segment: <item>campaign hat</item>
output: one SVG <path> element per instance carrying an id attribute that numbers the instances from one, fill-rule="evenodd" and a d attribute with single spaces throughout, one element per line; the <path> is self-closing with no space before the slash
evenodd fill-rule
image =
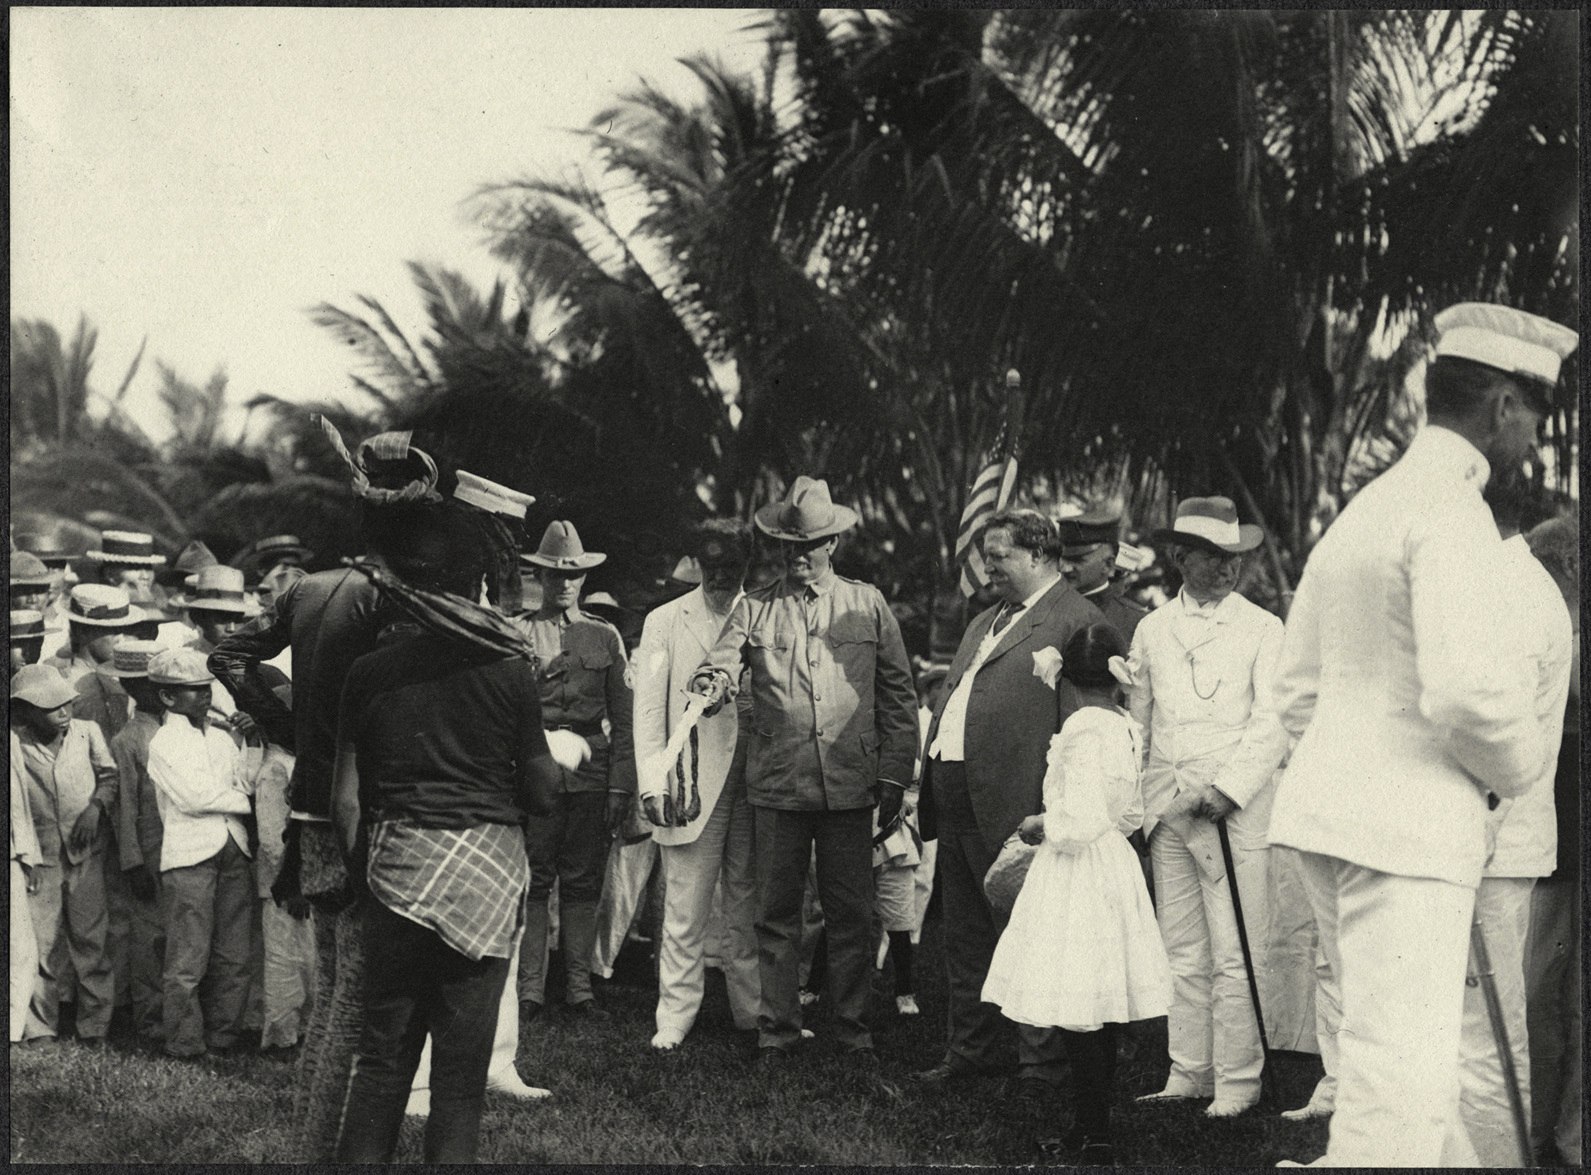
<path id="1" fill-rule="evenodd" d="M 839 534 L 855 526 L 861 517 L 854 509 L 833 503 L 827 481 L 801 475 L 796 478 L 783 500 L 765 505 L 755 513 L 755 522 L 759 529 L 774 538 L 794 542 L 808 542 Z"/>
<path id="2" fill-rule="evenodd" d="M 548 525 L 536 551 L 521 555 L 522 560 L 535 566 L 564 571 L 584 571 L 605 562 L 606 554 L 586 551 L 572 522 L 557 520 Z"/>

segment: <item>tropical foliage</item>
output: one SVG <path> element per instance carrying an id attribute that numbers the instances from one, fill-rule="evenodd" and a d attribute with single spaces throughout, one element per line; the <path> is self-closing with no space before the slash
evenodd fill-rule
<path id="1" fill-rule="evenodd" d="M 965 485 L 1003 429 L 1021 450 L 1025 494 L 1038 498 L 1121 496 L 1140 527 L 1161 523 L 1175 496 L 1227 492 L 1272 535 L 1260 576 L 1279 603 L 1315 539 L 1358 484 L 1396 457 L 1419 420 L 1418 369 L 1432 311 L 1459 299 L 1500 300 L 1568 322 L 1577 320 L 1578 14 L 1568 10 L 1034 10 L 780 10 L 766 18 L 766 64 L 754 77 L 733 76 L 706 57 L 688 60 L 700 97 L 686 102 L 642 81 L 592 118 L 588 171 L 556 182 L 533 172 L 478 188 L 471 205 L 510 278 L 483 294 L 449 271 L 411 267 L 428 315 L 424 337 L 408 340 L 376 299 L 315 309 L 314 319 L 349 345 L 356 401 L 318 406 L 351 437 L 383 427 L 410 427 L 440 459 L 536 493 L 529 534 L 553 517 L 572 517 L 621 580 L 651 581 L 666 571 L 681 527 L 708 508 L 745 514 L 801 471 L 826 478 L 866 519 L 851 564 L 918 609 L 954 598 L 953 540 Z M 341 471 L 303 406 L 258 397 L 234 496 L 213 496 L 204 516 L 277 500 L 275 486 L 323 509 Z M 34 324 L 13 324 L 13 451 L 72 443 L 94 339 L 85 324 L 69 346 Z M 207 407 L 225 393 L 164 376 L 189 464 L 216 438 Z M 1550 424 L 1549 482 L 1574 493 L 1576 420 L 1572 406 Z M 1021 398 L 1003 393 L 1006 369 L 1021 371 Z"/>

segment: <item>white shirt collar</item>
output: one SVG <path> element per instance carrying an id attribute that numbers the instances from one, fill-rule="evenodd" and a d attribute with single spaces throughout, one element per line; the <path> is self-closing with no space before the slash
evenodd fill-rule
<path id="1" fill-rule="evenodd" d="M 1219 617 L 1225 606 L 1236 593 L 1232 592 L 1214 604 L 1201 604 L 1190 595 L 1185 587 L 1179 590 L 1178 599 L 1181 603 L 1184 615 L 1192 617 L 1215 619 Z"/>
<path id="2" fill-rule="evenodd" d="M 1484 454 L 1471 442 L 1456 432 L 1441 425 L 1428 424 L 1417 433 L 1405 456 L 1430 465 L 1435 471 L 1449 474 L 1458 480 L 1475 484 L 1477 491 L 1483 490 L 1489 481 L 1490 465 Z"/>

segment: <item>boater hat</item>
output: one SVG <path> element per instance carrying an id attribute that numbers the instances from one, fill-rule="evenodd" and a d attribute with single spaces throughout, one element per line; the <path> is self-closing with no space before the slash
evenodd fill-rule
<path id="1" fill-rule="evenodd" d="M 191 591 L 185 600 L 185 607 L 192 610 L 232 613 L 241 615 L 252 614 L 254 610 L 249 605 L 245 590 L 243 572 L 237 568 L 221 565 L 199 569 Z"/>
<path id="2" fill-rule="evenodd" d="M 11 678 L 10 698 L 25 701 L 44 710 L 54 710 L 71 702 L 79 696 L 77 692 L 53 666 L 34 664 L 19 669 Z"/>
<path id="3" fill-rule="evenodd" d="M 43 614 L 37 611 L 28 609 L 10 610 L 9 645 L 14 646 L 22 645 L 32 641 L 42 642 L 46 632 Z"/>
<path id="4" fill-rule="evenodd" d="M 9 567 L 9 586 L 14 587 L 26 587 L 47 588 L 51 586 L 54 580 L 54 575 L 46 565 L 36 556 L 24 550 L 11 553 Z"/>
<path id="5" fill-rule="evenodd" d="M 153 657 L 162 650 L 156 641 L 136 640 L 121 640 L 112 648 L 113 658 L 111 665 L 100 667 L 98 671 L 101 675 L 119 679 L 148 677 L 150 663 Z"/>
<path id="6" fill-rule="evenodd" d="M 69 594 L 67 617 L 71 624 L 110 628 L 127 628 L 159 618 L 130 603 L 130 595 L 125 590 L 107 585 L 85 584 L 73 587 Z"/>
<path id="7" fill-rule="evenodd" d="M 103 533 L 100 548 L 87 552 L 87 557 L 103 564 L 152 567 L 164 565 L 167 559 L 154 551 L 152 535 L 138 532 L 108 530 Z"/>
<path id="8" fill-rule="evenodd" d="M 1223 497 L 1188 498 L 1179 504 L 1173 527 L 1156 530 L 1155 535 L 1157 541 L 1225 555 L 1240 554 L 1256 549 L 1264 540 L 1264 532 L 1258 525 L 1239 524 L 1235 506 L 1231 499 Z"/>
<path id="9" fill-rule="evenodd" d="M 529 505 L 534 504 L 534 497 L 461 469 L 457 473 L 457 482 L 454 492 L 454 498 L 487 511 L 509 517 L 524 519 Z"/>
<path id="10" fill-rule="evenodd" d="M 784 500 L 763 506 L 755 514 L 756 525 L 765 533 L 777 539 L 798 542 L 808 542 L 838 534 L 851 528 L 859 521 L 859 514 L 851 508 L 833 503 L 826 481 L 801 475 L 796 478 Z"/>
<path id="11" fill-rule="evenodd" d="M 536 566 L 565 571 L 584 571 L 601 564 L 606 558 L 606 554 L 585 551 L 574 525 L 566 521 L 554 521 L 547 527 L 535 552 L 522 555 L 521 560 Z"/>
<path id="12" fill-rule="evenodd" d="M 1451 306 L 1435 315 L 1434 324 L 1440 333 L 1435 348 L 1437 357 L 1460 358 L 1500 370 L 1525 381 L 1543 395 L 1546 408 L 1552 408 L 1552 391 L 1558 382 L 1562 361 L 1576 349 L 1579 340 L 1575 331 L 1543 317 L 1501 305 L 1469 302 Z"/>

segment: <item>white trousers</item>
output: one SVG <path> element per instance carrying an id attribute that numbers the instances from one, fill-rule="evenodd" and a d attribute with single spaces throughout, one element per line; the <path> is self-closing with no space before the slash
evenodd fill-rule
<path id="1" fill-rule="evenodd" d="M 602 891 L 597 910 L 597 930 L 591 963 L 592 971 L 605 979 L 612 979 L 614 966 L 645 894 L 660 847 L 650 838 L 629 845 L 615 837 L 610 849 Z"/>
<path id="2" fill-rule="evenodd" d="M 705 963 L 715 884 L 721 887 L 722 936 L 720 949 L 733 1022 L 738 1029 L 756 1028 L 760 994 L 755 923 L 756 901 L 753 844 L 754 821 L 744 782 L 731 779 L 722 791 L 698 838 L 689 844 L 661 846 L 664 875 L 664 923 L 659 959 L 659 998 L 656 1013 L 657 1029 L 688 1033 L 698 1015 L 703 995 Z"/>
<path id="3" fill-rule="evenodd" d="M 1465 988 L 1460 1050 L 1461 1117 L 1481 1165 L 1490 1168 L 1523 1166 L 1525 1157 L 1521 1151 L 1503 1071 L 1482 991 L 1478 983 Z M 1534 878 L 1483 878 L 1477 891 L 1475 913 L 1484 937 L 1528 1121 L 1530 1101 L 1530 1070 L 1526 1005 L 1525 951 L 1528 935 Z"/>
<path id="4" fill-rule="evenodd" d="M 17 1042 L 23 1040 L 29 1006 L 39 977 L 39 958 L 37 942 L 29 908 L 25 874 L 21 863 L 13 857 L 10 863 L 9 1009 L 9 1042 Z"/>
<path id="5" fill-rule="evenodd" d="M 1444 881 L 1393 876 L 1321 854 L 1298 854 L 1327 963 L 1341 986 L 1342 1016 L 1337 1049 L 1337 1090 L 1326 1155 L 1312 1165 L 1337 1167 L 1474 1166 L 1475 1156 L 1459 1118 L 1459 1047 L 1474 889 Z"/>
<path id="6" fill-rule="evenodd" d="M 1212 882 L 1202 874 L 1185 842 L 1167 824 L 1156 825 L 1150 844 L 1159 925 L 1173 978 L 1172 1002 L 1168 1014 L 1168 1043 L 1172 1063 L 1167 1085 L 1229 1102 L 1253 1102 L 1259 1097 L 1263 1055 L 1228 879 Z M 1228 823 L 1236 874 L 1259 989 L 1263 993 L 1268 985 L 1264 945 L 1269 940 L 1269 849 L 1249 837 L 1236 818 Z"/>
<path id="7" fill-rule="evenodd" d="M 1331 1112 L 1335 1107 L 1339 1058 L 1339 1037 L 1342 1021 L 1341 989 L 1317 937 L 1315 952 L 1315 978 L 1314 1011 L 1316 1040 L 1324 1071 L 1309 1100 L 1309 1105 L 1320 1111 Z M 1284 849 L 1279 851 L 1298 856 L 1293 850 Z"/>

